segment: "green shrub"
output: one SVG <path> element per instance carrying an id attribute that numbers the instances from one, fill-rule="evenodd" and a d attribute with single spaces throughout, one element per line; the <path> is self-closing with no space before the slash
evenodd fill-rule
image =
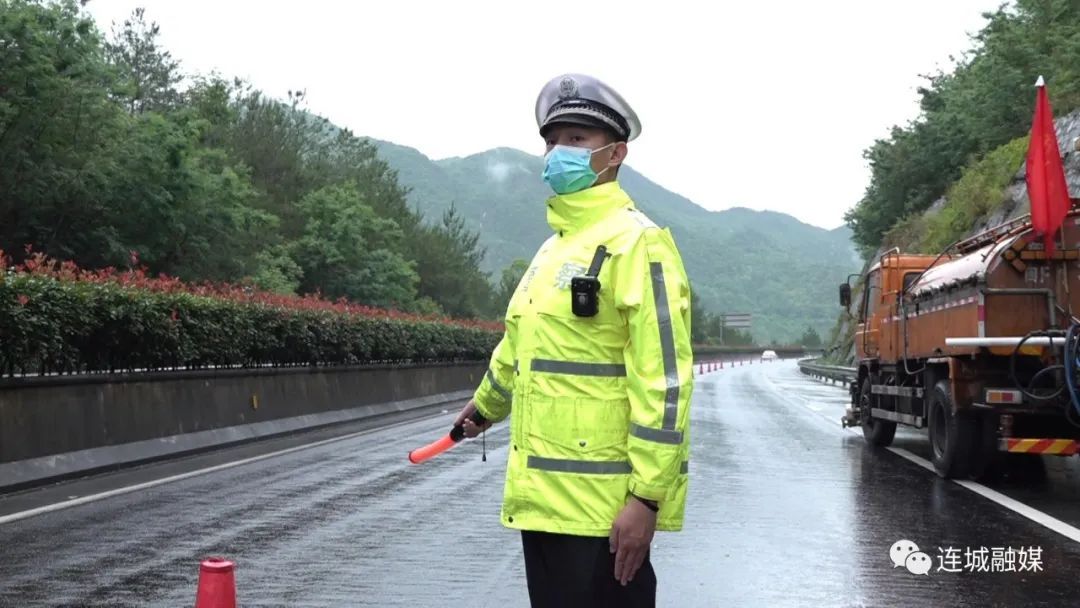
<path id="1" fill-rule="evenodd" d="M 1005 190 L 1023 163 L 1029 142 L 1026 136 L 1014 140 L 992 151 L 983 158 L 967 167 L 961 176 L 948 190 L 946 196 L 947 203 L 940 211 L 925 218 L 926 230 L 917 247 L 919 251 L 927 253 L 938 253 L 952 243 L 966 235 L 979 220 L 999 207 L 1005 200 Z"/>
<path id="2" fill-rule="evenodd" d="M 191 286 L 165 277 L 153 279 L 140 272 L 84 272 L 37 257 L 26 265 L 0 272 L 0 374 L 33 373 L 72 373 L 218 367 L 347 365 L 383 362 L 423 362 L 486 359 L 501 337 L 501 327 L 490 323 L 431 318 L 363 307 L 342 301 L 330 302 L 314 297 L 282 296 L 235 286 Z"/>

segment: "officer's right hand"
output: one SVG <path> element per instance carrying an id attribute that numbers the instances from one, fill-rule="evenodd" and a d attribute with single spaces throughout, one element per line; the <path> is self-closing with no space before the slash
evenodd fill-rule
<path id="1" fill-rule="evenodd" d="M 469 417 L 477 411 L 474 400 L 470 399 L 454 421 L 454 426 L 461 424 L 464 429 L 466 438 L 474 438 L 482 432 L 492 426 L 492 422 L 488 421 L 481 426 L 476 425 Z"/>

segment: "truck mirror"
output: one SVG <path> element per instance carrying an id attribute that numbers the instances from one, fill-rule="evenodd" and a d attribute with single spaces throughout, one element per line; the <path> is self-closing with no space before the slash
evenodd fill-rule
<path id="1" fill-rule="evenodd" d="M 840 302 L 841 306 L 845 308 L 849 308 L 851 303 L 851 288 L 849 284 L 846 283 L 839 286 L 840 298 Z"/>

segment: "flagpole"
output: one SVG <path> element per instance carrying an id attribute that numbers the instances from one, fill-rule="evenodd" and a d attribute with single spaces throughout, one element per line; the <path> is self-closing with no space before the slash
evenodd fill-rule
<path id="1" fill-rule="evenodd" d="M 1070 324 L 1076 322 L 1076 318 L 1073 314 L 1071 304 L 1070 277 L 1069 279 L 1068 265 L 1069 261 L 1064 253 L 1067 249 L 1064 232 L 1064 222 L 1059 229 L 1060 242 L 1061 244 L 1060 249 L 1063 253 L 1059 269 L 1059 273 L 1062 278 L 1065 294 L 1065 300 L 1067 304 L 1067 312 L 1070 318 L 1069 319 Z"/>
<path id="2" fill-rule="evenodd" d="M 1078 319 L 1074 316 L 1071 304 L 1071 297 L 1070 282 L 1067 256 L 1063 255 L 1059 269 L 1064 287 L 1067 312 L 1069 316 L 1069 324 L 1076 323 Z M 1064 230 L 1065 223 L 1063 221 L 1058 230 L 1058 234 L 1060 241 L 1060 251 L 1065 251 L 1068 247 L 1065 237 Z M 1070 212 L 1075 207 L 1078 200 L 1069 197 L 1069 208 Z"/>

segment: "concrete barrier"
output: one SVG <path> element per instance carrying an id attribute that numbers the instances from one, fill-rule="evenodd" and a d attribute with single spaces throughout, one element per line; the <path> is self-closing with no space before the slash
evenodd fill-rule
<path id="1" fill-rule="evenodd" d="M 310 369 L 278 369 L 112 375 L 77 378 L 43 378 L 4 381 L 0 386 L 0 491 L 38 484 L 51 480 L 313 428 L 466 400 L 486 370 L 483 363 Z"/>

